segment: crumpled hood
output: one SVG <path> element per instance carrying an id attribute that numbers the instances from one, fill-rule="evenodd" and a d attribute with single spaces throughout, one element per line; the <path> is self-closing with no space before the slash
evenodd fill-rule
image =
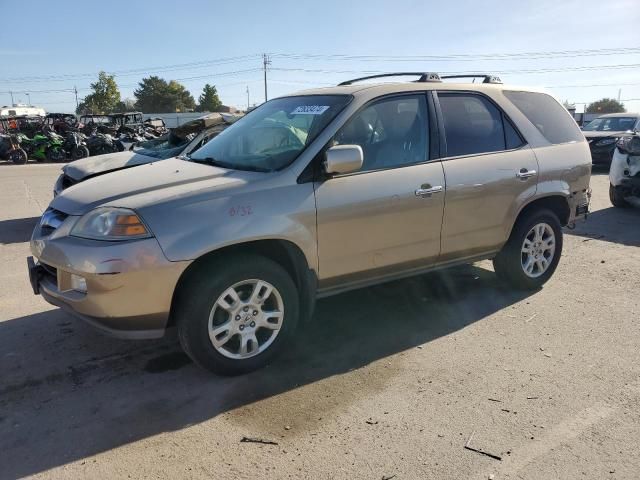
<path id="1" fill-rule="evenodd" d="M 128 151 L 99 155 L 74 161 L 64 166 L 62 169 L 65 174 L 77 182 L 81 181 L 88 177 L 93 176 L 126 168 L 153 162 L 159 159 L 143 155 Z"/>
<path id="2" fill-rule="evenodd" d="M 99 206 L 113 206 L 138 209 L 167 202 L 179 198 L 204 194 L 219 190 L 224 190 L 245 184 L 260 173 L 230 170 L 173 158 L 143 165 L 132 169 L 126 169 L 95 177 L 67 188 L 51 202 L 51 207 L 70 215 L 81 215 Z"/>

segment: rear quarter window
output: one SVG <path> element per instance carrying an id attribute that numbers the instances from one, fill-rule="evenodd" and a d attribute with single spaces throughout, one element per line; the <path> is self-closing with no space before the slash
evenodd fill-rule
<path id="1" fill-rule="evenodd" d="M 584 141 L 584 136 L 563 106 L 548 94 L 533 92 L 511 91 L 504 91 L 504 95 L 515 105 L 550 143 L 554 144 L 558 144 Z"/>

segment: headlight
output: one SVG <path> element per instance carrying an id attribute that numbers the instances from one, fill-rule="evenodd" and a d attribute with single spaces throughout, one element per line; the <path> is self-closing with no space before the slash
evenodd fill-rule
<path id="1" fill-rule="evenodd" d="M 129 209 L 109 207 L 103 207 L 91 211 L 80 218 L 71 231 L 71 235 L 78 237 L 101 240 L 111 240 L 116 241 L 151 237 L 150 232 L 136 213 Z"/>
<path id="2" fill-rule="evenodd" d="M 599 146 L 604 146 L 613 144 L 619 139 L 615 138 L 606 138 L 596 142 L 596 145 Z"/>
<path id="3" fill-rule="evenodd" d="M 629 136 L 621 137 L 617 143 L 617 147 L 624 153 L 628 153 L 635 156 L 640 154 L 640 137 L 637 135 L 633 135 Z"/>

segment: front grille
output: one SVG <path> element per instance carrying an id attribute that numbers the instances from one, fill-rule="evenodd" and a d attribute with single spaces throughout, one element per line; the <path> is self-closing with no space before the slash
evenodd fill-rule
<path id="1" fill-rule="evenodd" d="M 60 227 L 68 215 L 62 212 L 55 209 L 49 208 L 44 213 L 40 220 L 40 227 L 42 236 L 47 236 L 53 233 L 56 229 Z"/>

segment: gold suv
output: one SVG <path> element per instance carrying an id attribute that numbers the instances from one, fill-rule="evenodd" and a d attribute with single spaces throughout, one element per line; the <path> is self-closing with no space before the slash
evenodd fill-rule
<path id="1" fill-rule="evenodd" d="M 436 74 L 386 74 L 418 77 L 417 81 L 372 84 L 369 77 L 273 99 L 251 112 L 192 154 L 92 178 L 66 189 L 52 201 L 32 235 L 29 271 L 35 293 L 106 331 L 126 338 L 155 338 L 174 326 L 185 351 L 200 365 L 218 373 L 233 374 L 249 371 L 268 363 L 288 343 L 300 321 L 311 316 L 316 298 L 458 264 L 493 258 L 496 273 L 516 288 L 539 289 L 554 273 L 562 253 L 562 228 L 588 213 L 591 158 L 587 143 L 569 113 L 552 97 L 539 91 L 502 85 L 497 77 L 483 76 L 481 84 L 444 81 Z"/>

